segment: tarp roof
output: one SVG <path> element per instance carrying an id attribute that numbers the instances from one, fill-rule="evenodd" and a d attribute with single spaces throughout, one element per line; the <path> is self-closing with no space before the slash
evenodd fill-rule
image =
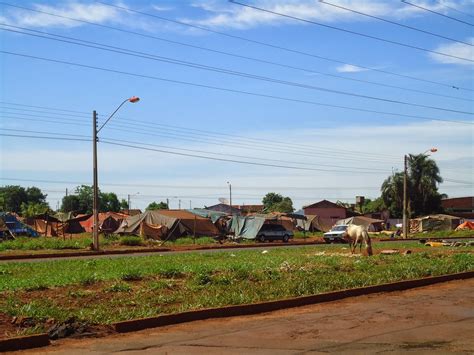
<path id="1" fill-rule="evenodd" d="M 229 214 L 225 212 L 216 211 L 205 209 L 198 209 L 197 208 L 193 209 L 185 210 L 189 212 L 205 218 L 210 218 L 213 223 L 216 223 L 220 218 L 224 217 L 229 216 Z"/>

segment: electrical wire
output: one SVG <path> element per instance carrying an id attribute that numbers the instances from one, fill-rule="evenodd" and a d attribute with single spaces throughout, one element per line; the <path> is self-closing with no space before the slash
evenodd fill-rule
<path id="1" fill-rule="evenodd" d="M 474 24 L 461 20 L 451 16 L 447 15 L 441 13 L 416 4 L 411 3 L 405 0 L 402 0 L 402 2 L 406 4 L 434 14 L 453 20 L 470 26 L 474 26 Z"/>
<path id="2" fill-rule="evenodd" d="M 430 83 L 447 87 L 469 91 L 474 91 L 472 88 L 466 88 L 440 82 L 430 80 L 393 72 L 375 68 L 355 64 L 332 58 L 322 56 L 273 44 L 263 42 L 240 36 L 235 35 L 188 23 L 171 19 L 161 16 L 140 11 L 114 4 L 98 1 L 98 3 L 130 13 L 133 13 L 181 25 L 219 35 L 263 46 L 293 53 L 342 64 L 350 65 L 359 68 L 371 71 L 402 77 L 408 79 Z M 7 4 L 8 6 L 12 6 L 11 4 Z"/>
<path id="3" fill-rule="evenodd" d="M 161 149 L 157 149 L 145 147 L 136 146 L 131 144 L 119 143 L 118 144 L 116 140 L 112 141 L 104 140 L 102 138 L 101 143 L 118 146 L 148 151 L 151 151 L 175 155 L 189 157 L 204 159 L 217 161 L 235 163 L 240 164 L 266 167 L 281 168 L 295 170 L 311 171 L 328 172 L 349 172 L 354 173 L 354 171 L 337 171 L 324 169 L 310 168 L 299 167 L 276 164 L 272 164 L 260 163 L 230 159 L 220 158 L 216 158 L 195 154 L 181 153 L 177 152 L 173 152 Z M 359 171 L 357 173 L 367 174 L 371 174 L 374 172 L 367 172 Z"/>
<path id="4" fill-rule="evenodd" d="M 433 36 L 454 42 L 470 46 L 474 46 L 474 44 L 467 42 L 455 39 L 438 34 L 428 31 L 411 26 L 400 23 L 376 16 L 372 15 L 346 7 L 339 5 L 331 3 L 325 0 L 319 0 L 321 3 L 337 8 L 341 9 L 364 16 L 382 21 L 388 23 L 401 27 Z"/>
<path id="5" fill-rule="evenodd" d="M 438 1 L 438 5 L 439 4 L 444 7 L 451 10 L 472 18 L 474 18 L 474 16 L 473 15 L 466 12 L 461 11 L 453 7 L 446 5 L 444 2 Z"/>
<path id="6" fill-rule="evenodd" d="M 474 60 L 472 59 L 462 57 L 421 47 L 387 39 L 346 29 L 330 25 L 325 24 L 311 20 L 305 19 L 298 17 L 271 10 L 240 2 L 233 0 L 229 0 L 231 3 L 264 12 L 283 17 L 327 28 L 338 31 L 367 38 L 408 48 L 426 52 L 444 56 L 461 60 L 469 62 L 474 62 Z"/>
<path id="7" fill-rule="evenodd" d="M 10 29 L 0 28 L 2 30 L 25 35 L 71 44 L 130 56 L 177 65 L 229 75 L 268 82 L 305 89 L 320 91 L 334 94 L 350 96 L 365 99 L 386 102 L 394 104 L 416 107 L 461 114 L 471 115 L 474 114 L 470 112 L 410 102 L 375 96 L 359 94 L 352 92 L 332 89 L 324 87 L 283 80 L 271 77 L 264 76 L 238 71 L 231 70 L 224 68 L 205 65 L 193 62 L 185 61 L 143 52 L 130 50 L 125 48 L 111 46 L 96 42 L 86 41 L 75 38 L 63 36 L 58 37 L 67 38 L 67 40 L 39 35 Z M 50 33 L 45 33 L 50 36 L 59 36 Z M 2 22 L 0 25 L 5 26 Z M 93 45 L 86 43 L 93 43 Z"/>
<path id="8" fill-rule="evenodd" d="M 414 115 L 409 115 L 405 114 L 388 112 L 366 109 L 340 105 L 327 104 L 319 102 L 285 97 L 248 91 L 227 88 L 179 80 L 134 73 L 89 65 L 60 60 L 13 52 L 0 50 L 0 53 L 31 59 L 79 67 L 118 74 L 155 80 L 184 85 L 210 89 L 219 91 L 237 93 L 252 96 L 261 97 L 284 101 L 301 103 L 320 106 L 336 108 L 363 112 L 383 114 L 392 116 L 401 117 L 414 118 L 426 120 L 439 121 L 463 124 L 472 125 L 474 122 L 440 119 Z"/>
<path id="9" fill-rule="evenodd" d="M 101 2 L 101 4 L 126 11 L 129 13 L 134 13 L 182 25 L 235 39 L 240 40 L 259 45 L 292 53 L 319 59 L 341 64 L 349 65 L 366 70 L 395 76 L 412 80 L 429 83 L 458 90 L 473 91 L 472 89 L 427 79 L 420 78 L 412 76 L 356 64 L 336 59 L 305 52 L 299 50 L 288 48 L 243 37 L 213 30 L 208 28 L 170 19 L 152 14 L 146 13 L 112 4 Z M 147 38 L 198 48 L 222 54 L 232 55 L 228 53 L 174 41 L 169 40 L 155 36 L 128 30 L 113 26 L 105 25 L 90 21 L 83 20 L 27 7 L 12 4 L 4 2 L 0 2 L 1 6 L 2 5 L 56 17 L 66 19 L 77 22 L 91 25 Z"/>
<path id="10" fill-rule="evenodd" d="M 153 56 L 155 60 L 158 60 L 178 65 L 190 64 L 189 62 L 181 61 L 171 58 L 164 57 L 146 53 L 103 44 L 97 42 L 87 41 L 80 39 L 45 32 L 23 27 L 10 25 L 11 24 L 0 23 L 0 25 L 24 30 L 56 37 L 58 38 L 52 38 L 19 31 L 15 31 L 1 28 L 3 30 L 42 38 L 52 40 L 79 45 L 83 45 L 79 43 L 70 42 L 70 40 L 102 46 L 107 48 L 96 48 L 95 46 L 87 46 L 87 47 L 105 50 L 108 48 L 115 49 L 108 51 L 116 52 L 127 55 L 138 54 L 137 57 L 153 60 L 148 56 Z M 278 66 L 320 75 L 351 81 L 374 85 L 396 89 L 424 94 L 458 100 L 472 102 L 474 100 L 460 97 L 435 93 L 427 91 L 376 82 L 360 79 L 348 77 L 297 67 L 278 63 L 237 55 L 233 55 L 235 56 L 259 62 Z M 67 41 L 57 39 L 59 38 L 69 39 Z M 200 64 L 192 63 L 192 67 Z M 126 51 L 129 53 L 122 53 L 122 51 Z M 218 69 L 214 67 L 207 67 L 209 68 Z M 198 68 L 202 70 L 206 68 Z M 219 71 L 223 69 L 220 67 Z"/>
<path id="11" fill-rule="evenodd" d="M 265 142 L 277 146 L 294 148 L 295 144 L 286 144 L 278 141 L 266 139 L 261 137 L 253 138 L 240 135 L 221 132 L 189 128 L 178 126 L 146 121 L 136 120 L 122 116 L 116 116 L 117 118 L 149 128 L 150 127 L 163 128 L 170 128 L 175 131 L 195 132 L 202 136 L 228 137 L 230 138 L 252 143 L 260 143 Z M 384 154 L 343 149 L 333 147 L 327 148 L 323 148 L 319 146 L 315 146 L 302 144 L 298 143 L 298 147 L 306 148 L 321 152 L 325 152 L 358 155 L 362 155 L 375 157 L 394 158 L 399 158 L 395 155 Z M 29 107 L 32 105 L 25 105 L 14 103 L 0 101 L 0 103 L 5 103 L 11 105 L 25 106 Z M 40 108 L 44 109 L 55 110 L 55 108 L 41 106 Z M 44 111 L 26 110 L 30 112 L 42 112 Z M 73 111 L 80 113 L 89 114 L 86 112 Z M 58 115 L 60 114 L 64 116 L 64 113 L 53 113 Z M 119 122 L 122 124 L 127 124 L 124 122 Z M 68 110 L 59 110 L 63 112 Z M 19 111 L 23 109 L 15 109 Z"/>

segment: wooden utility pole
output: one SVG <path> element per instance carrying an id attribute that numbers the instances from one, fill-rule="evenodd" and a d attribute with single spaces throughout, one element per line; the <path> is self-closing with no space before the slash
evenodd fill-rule
<path id="1" fill-rule="evenodd" d="M 407 155 L 405 155 L 404 158 L 404 170 L 403 191 L 403 237 L 405 240 L 408 236 L 408 229 L 409 231 L 408 222 L 409 222 L 408 217 L 408 213 L 407 209 L 408 209 L 407 187 Z"/>
<path id="2" fill-rule="evenodd" d="M 99 250 L 99 245 L 98 222 L 98 182 L 97 159 L 97 113 L 94 109 L 93 114 L 93 250 Z"/>

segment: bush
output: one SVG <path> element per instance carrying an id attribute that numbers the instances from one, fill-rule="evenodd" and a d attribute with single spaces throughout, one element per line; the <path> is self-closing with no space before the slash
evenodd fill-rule
<path id="1" fill-rule="evenodd" d="M 121 245 L 132 246 L 138 246 L 143 245 L 143 241 L 140 237 L 132 236 L 125 236 L 127 237 L 123 237 L 120 239 L 120 243 Z"/>

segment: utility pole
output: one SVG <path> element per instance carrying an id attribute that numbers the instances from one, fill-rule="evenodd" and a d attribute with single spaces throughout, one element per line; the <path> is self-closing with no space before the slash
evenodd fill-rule
<path id="1" fill-rule="evenodd" d="M 192 202 L 193 201 L 189 200 L 189 208 L 192 209 Z"/>
<path id="2" fill-rule="evenodd" d="M 97 113 L 94 109 L 93 114 L 93 174 L 93 250 L 99 250 L 98 223 L 98 182 L 97 159 L 97 140 L 98 142 L 97 133 Z"/>
<path id="3" fill-rule="evenodd" d="M 68 196 L 68 188 L 66 188 L 65 195 L 67 198 Z"/>
<path id="4" fill-rule="evenodd" d="M 227 182 L 227 183 L 229 187 L 229 202 L 230 210 L 230 214 L 232 214 L 232 186 L 230 182 Z"/>
<path id="5" fill-rule="evenodd" d="M 130 194 L 127 195 L 128 200 L 127 204 L 129 213 L 130 213 L 130 208 L 131 210 L 130 203 Z"/>
<path id="6" fill-rule="evenodd" d="M 403 191 L 403 237 L 405 240 L 408 236 L 408 224 L 407 205 L 408 201 L 407 200 L 407 155 L 404 155 L 404 170 Z"/>
<path id="7" fill-rule="evenodd" d="M 169 198 L 167 198 L 166 200 L 167 206 L 168 211 L 170 209 L 169 206 Z"/>
<path id="8" fill-rule="evenodd" d="M 179 204 L 179 208 L 177 209 L 181 210 L 181 199 L 178 200 Z"/>

